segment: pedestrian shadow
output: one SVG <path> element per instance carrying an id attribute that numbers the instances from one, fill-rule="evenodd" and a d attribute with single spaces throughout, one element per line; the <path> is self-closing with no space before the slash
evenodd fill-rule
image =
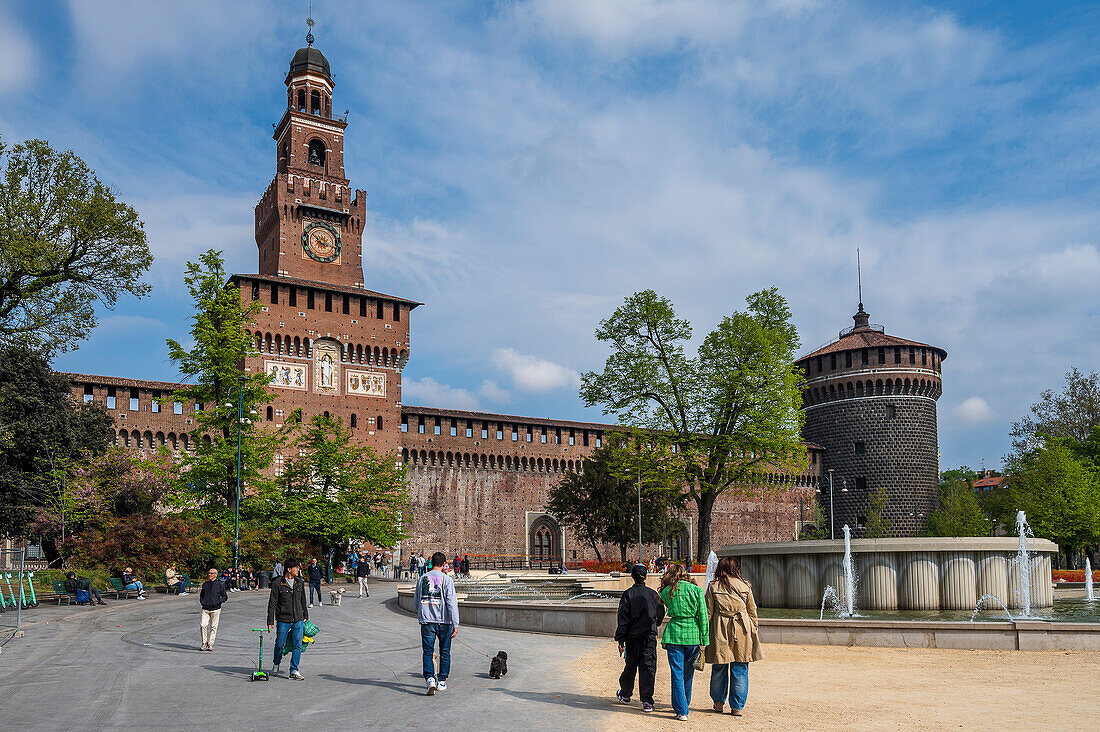
<path id="1" fill-rule="evenodd" d="M 499 692 L 509 695 L 523 701 L 544 703 L 559 706 L 566 706 L 577 709 L 606 711 L 611 707 L 610 702 L 602 697 L 591 696 L 566 692 L 538 692 L 515 690 L 504 688 L 496 688 Z"/>
<path id="2" fill-rule="evenodd" d="M 256 670 L 254 666 L 240 667 L 242 666 L 213 666 L 207 665 L 201 667 L 205 670 L 231 676 L 237 676 L 250 677 L 252 673 Z"/>
<path id="3" fill-rule="evenodd" d="M 423 691 L 419 686 L 415 687 L 398 681 L 384 681 L 375 679 L 361 678 L 353 678 L 343 677 L 331 674 L 317 674 L 318 678 L 341 683 L 372 686 L 386 688 L 412 695 L 423 696 Z"/>

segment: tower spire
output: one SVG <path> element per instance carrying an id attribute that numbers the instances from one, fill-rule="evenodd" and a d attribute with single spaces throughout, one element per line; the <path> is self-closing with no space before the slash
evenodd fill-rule
<path id="1" fill-rule="evenodd" d="M 857 247 L 857 282 L 858 288 L 859 310 L 863 311 L 861 276 L 860 249 Z"/>
<path id="2" fill-rule="evenodd" d="M 312 28 L 314 25 L 314 21 L 312 17 L 312 2 L 310 0 L 309 7 L 309 14 L 306 20 L 308 28 L 306 37 L 307 45 L 311 47 L 315 39 L 312 33 Z"/>

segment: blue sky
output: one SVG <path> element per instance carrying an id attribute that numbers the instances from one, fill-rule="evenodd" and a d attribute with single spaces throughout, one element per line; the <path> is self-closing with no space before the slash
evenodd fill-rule
<path id="1" fill-rule="evenodd" d="M 335 109 L 350 109 L 345 168 L 354 186 L 367 190 L 366 286 L 427 303 L 413 314 L 413 356 L 404 374 L 404 402 L 566 418 L 601 418 L 576 397 L 577 373 L 600 368 L 607 353 L 591 333 L 626 295 L 649 287 L 670 298 L 702 335 L 753 291 L 774 284 L 790 299 L 805 352 L 834 338 L 855 310 L 855 249 L 863 251 L 865 306 L 888 332 L 947 348 L 939 415 L 942 466 L 996 464 L 1009 447 L 1008 430 L 1043 388 L 1056 387 L 1072 366 L 1095 371 L 1099 355 L 1100 208 L 1100 7 L 1093 3 L 972 2 L 963 4 L 621 0 L 476 3 L 314 1 L 315 34 L 336 75 Z M 157 260 L 148 277 L 154 294 L 104 313 L 92 339 L 56 361 L 58 369 L 173 380 L 164 338 L 186 338 L 188 307 L 181 269 L 207 247 L 222 248 L 233 271 L 256 271 L 252 209 L 275 170 L 271 126 L 282 114 L 285 70 L 305 34 L 305 3 L 85 2 L 0 3 L 0 134 L 8 143 L 35 136 L 76 151 L 143 216 Z"/>

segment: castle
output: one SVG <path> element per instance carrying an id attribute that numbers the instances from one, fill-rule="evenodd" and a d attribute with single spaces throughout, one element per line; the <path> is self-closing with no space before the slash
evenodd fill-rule
<path id="1" fill-rule="evenodd" d="M 342 418 L 356 440 L 401 461 L 409 470 L 411 500 L 403 551 L 460 551 L 478 557 L 535 564 L 595 559 L 592 548 L 579 542 L 545 510 L 549 489 L 596 448 L 613 425 L 403 405 L 401 373 L 411 354 L 411 321 L 417 301 L 367 289 L 362 265 L 363 235 L 367 219 L 364 191 L 351 189 L 344 167 L 345 119 L 332 115 L 333 80 L 328 59 L 310 43 L 295 53 L 285 79 L 287 107 L 274 130 L 275 174 L 255 209 L 258 272 L 231 276 L 243 300 L 262 303 L 249 332 L 257 353 L 244 362 L 245 371 L 271 373 L 276 400 L 258 418 L 276 428 L 299 407 L 305 419 L 323 411 Z M 861 304 L 854 329 L 829 346 L 799 360 L 808 375 L 805 390 L 807 467 L 802 473 L 764 476 L 759 485 L 721 495 L 713 511 L 712 545 L 792 539 L 812 516 L 816 499 L 828 499 L 825 475 L 846 481 L 842 499 L 836 502 L 835 522 L 857 526 L 871 489 L 888 484 L 895 534 L 913 534 L 919 527 L 918 514 L 932 509 L 937 475 L 935 400 L 939 394 L 940 349 L 888 336 L 866 323 Z M 73 398 L 103 403 L 115 419 L 116 444 L 137 450 L 188 451 L 196 404 L 160 405 L 179 384 L 73 373 Z M 659 546 L 642 547 L 641 555 L 686 558 L 693 552 L 694 513 L 683 515 L 683 531 Z M 274 472 L 280 473 L 284 456 L 276 454 Z"/>

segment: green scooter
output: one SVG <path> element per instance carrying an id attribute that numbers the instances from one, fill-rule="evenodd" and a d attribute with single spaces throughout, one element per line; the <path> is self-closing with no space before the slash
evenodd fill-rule
<path id="1" fill-rule="evenodd" d="M 27 581 L 30 599 L 28 607 L 37 607 L 39 603 L 37 601 L 33 587 L 33 580 L 34 572 L 32 571 L 27 574 Z M 21 588 L 21 595 L 22 593 L 22 586 Z"/>
<path id="2" fill-rule="evenodd" d="M 0 613 L 6 612 L 8 605 L 4 596 L 2 589 L 0 589 Z"/>
<path id="3" fill-rule="evenodd" d="M 17 608 L 19 605 L 15 597 L 15 594 L 11 586 L 10 582 L 11 576 L 11 571 L 4 573 L 5 582 L 7 586 L 8 592 L 10 596 L 10 604 L 13 608 Z"/>
<path id="4" fill-rule="evenodd" d="M 268 632 L 266 628 L 258 628 L 251 631 L 259 633 L 259 656 L 257 670 L 250 675 L 249 681 L 269 681 L 269 676 L 263 669 L 262 651 L 263 647 L 263 633 Z"/>

